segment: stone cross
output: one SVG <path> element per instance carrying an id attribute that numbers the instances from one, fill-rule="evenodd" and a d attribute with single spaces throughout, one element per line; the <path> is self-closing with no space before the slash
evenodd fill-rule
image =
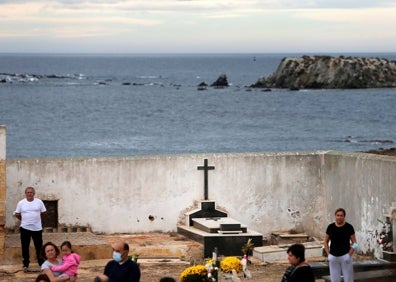
<path id="1" fill-rule="evenodd" d="M 204 166 L 198 166 L 197 169 L 200 170 L 204 170 L 204 200 L 208 200 L 208 172 L 209 170 L 213 170 L 216 168 L 213 166 L 208 166 L 208 159 L 204 159 Z"/>

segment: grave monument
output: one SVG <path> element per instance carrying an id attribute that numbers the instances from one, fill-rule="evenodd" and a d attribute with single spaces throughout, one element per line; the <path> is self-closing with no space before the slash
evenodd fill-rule
<path id="1" fill-rule="evenodd" d="M 244 225 L 235 219 L 228 217 L 227 213 L 216 209 L 215 201 L 209 200 L 208 179 L 208 172 L 216 167 L 208 165 L 208 160 L 204 158 L 204 165 L 196 168 L 204 171 L 204 199 L 199 201 L 197 208 L 184 214 L 185 216 L 185 224 L 181 224 L 177 227 L 178 233 L 182 234 L 187 237 L 203 244 L 204 248 L 204 257 L 212 257 L 213 250 L 217 250 L 217 255 L 230 256 L 242 256 L 242 247 L 250 238 L 255 247 L 263 246 L 263 235 L 255 231 L 249 229 Z"/>

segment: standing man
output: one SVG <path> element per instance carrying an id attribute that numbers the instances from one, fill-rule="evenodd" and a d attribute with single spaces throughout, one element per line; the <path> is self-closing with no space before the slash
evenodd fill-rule
<path id="1" fill-rule="evenodd" d="M 358 247 L 353 226 L 347 222 L 345 220 L 346 213 L 344 209 L 340 208 L 335 211 L 335 222 L 328 225 L 324 241 L 324 247 L 328 257 L 331 281 L 332 282 L 341 282 L 341 272 L 345 282 L 354 282 L 352 255 Z"/>
<path id="2" fill-rule="evenodd" d="M 27 273 L 30 261 L 30 253 L 29 251 L 31 239 L 33 239 L 34 244 L 36 253 L 37 261 L 40 267 L 44 260 L 40 256 L 40 252 L 43 244 L 42 235 L 42 216 L 46 213 L 46 209 L 43 202 L 39 199 L 35 197 L 35 189 L 32 187 L 27 187 L 25 190 L 25 199 L 20 200 L 17 205 L 14 215 L 21 221 L 20 228 L 20 237 L 22 250 L 23 264 L 23 270 Z"/>

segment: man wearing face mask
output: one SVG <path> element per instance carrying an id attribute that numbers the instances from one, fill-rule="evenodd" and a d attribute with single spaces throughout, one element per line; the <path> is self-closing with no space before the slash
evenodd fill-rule
<path id="1" fill-rule="evenodd" d="M 109 261 L 105 267 L 104 274 L 97 276 L 94 280 L 94 282 L 139 282 L 141 274 L 139 266 L 133 261 L 129 257 L 129 245 L 124 242 L 118 242 L 113 245 L 113 260 Z"/>

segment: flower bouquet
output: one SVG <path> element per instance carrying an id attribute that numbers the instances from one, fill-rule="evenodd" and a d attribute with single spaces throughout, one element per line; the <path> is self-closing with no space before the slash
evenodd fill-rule
<path id="1" fill-rule="evenodd" d="M 188 267 L 181 272 L 180 277 L 180 281 L 183 282 L 200 282 L 207 281 L 207 276 L 208 272 L 204 265 L 194 265 L 196 266 L 192 266 Z"/>
<path id="2" fill-rule="evenodd" d="M 252 253 L 254 248 L 254 243 L 252 242 L 252 238 L 249 238 L 247 242 L 242 246 L 242 250 L 241 248 L 243 254 L 248 256 L 253 254 Z"/>
<path id="3" fill-rule="evenodd" d="M 239 258 L 232 256 L 228 257 L 227 257 L 221 260 L 220 264 L 220 268 L 223 272 L 228 273 L 232 272 L 233 268 L 237 273 L 240 273 L 242 270 L 242 266 L 241 261 Z"/>
<path id="4" fill-rule="evenodd" d="M 206 261 L 205 267 L 207 271 L 207 280 L 204 281 L 213 282 L 217 282 L 218 280 L 218 270 L 217 261 L 212 259 Z"/>
<path id="5" fill-rule="evenodd" d="M 393 251 L 393 236 L 392 229 L 387 217 L 387 222 L 384 222 L 378 219 L 376 220 L 383 224 L 381 231 L 379 233 L 377 232 L 378 235 L 377 242 L 380 246 L 382 250 L 387 251 Z"/>

